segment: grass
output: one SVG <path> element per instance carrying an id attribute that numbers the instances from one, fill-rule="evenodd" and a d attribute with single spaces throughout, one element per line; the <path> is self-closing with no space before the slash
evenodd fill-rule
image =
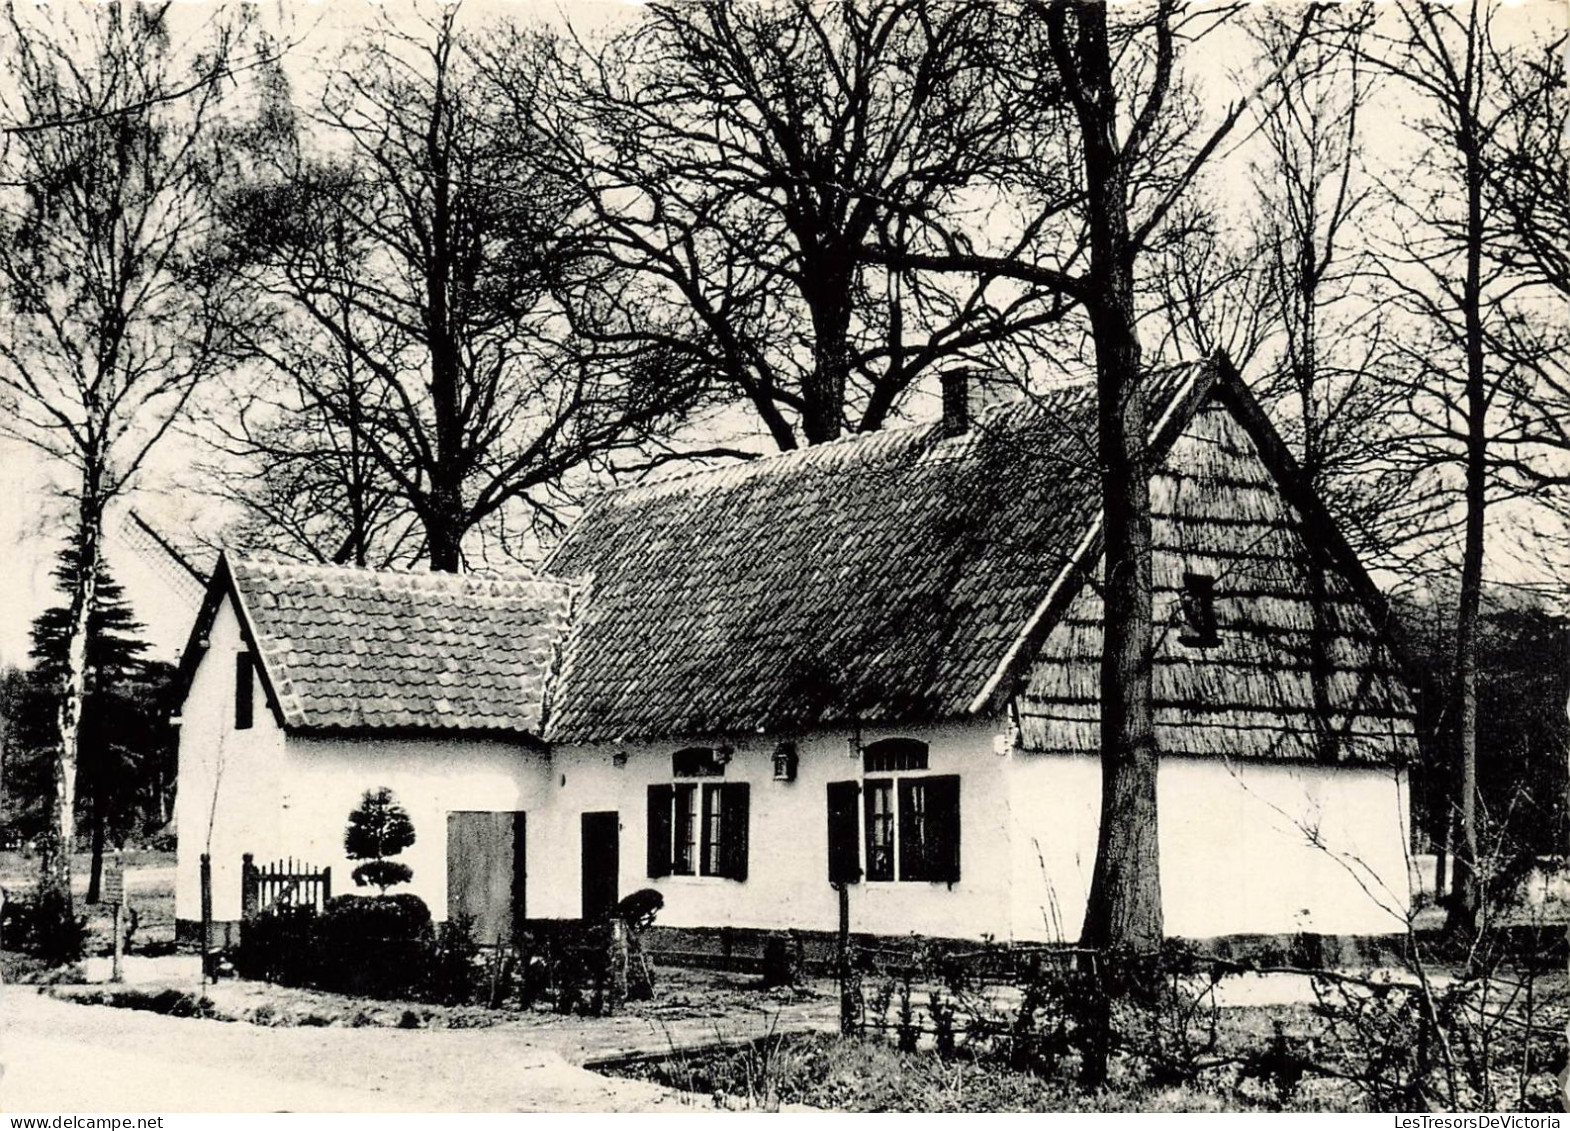
<path id="1" fill-rule="evenodd" d="M 137 882 L 130 885 L 129 904 L 135 913 L 137 927 L 130 940 L 129 953 L 154 954 L 172 952 L 174 942 L 175 912 L 174 884 L 171 873 L 151 883 Z M 86 889 L 91 859 L 88 853 L 77 853 L 72 856 L 73 889 L 76 893 L 77 913 L 88 920 L 88 954 L 108 954 L 112 948 L 112 908 L 107 904 L 87 904 L 82 897 Z M 14 851 L 0 852 L 0 885 L 10 893 L 24 896 L 36 883 L 39 864 L 37 856 Z M 128 850 L 124 855 L 128 871 L 150 869 L 173 869 L 175 853 L 144 850 Z"/>
<path id="2" fill-rule="evenodd" d="M 8 888 L 29 888 L 37 881 L 40 860 L 36 854 L 13 850 L 0 851 L 0 885 Z M 123 854 L 127 868 L 175 867 L 176 855 L 173 851 L 165 852 L 144 849 L 128 849 Z M 79 852 L 72 855 L 71 865 L 74 887 L 84 891 L 91 864 L 91 853 Z"/>
<path id="3" fill-rule="evenodd" d="M 1046 1078 L 962 1055 L 946 1060 L 930 1052 L 903 1052 L 879 1040 L 857 1040 L 824 1033 L 781 1034 L 746 1046 L 690 1052 L 673 1051 L 670 1056 L 615 1068 L 614 1073 L 712 1097 L 717 1106 L 768 1110 L 799 1106 L 849 1112 L 1199 1112 L 1274 1110 L 1263 1098 L 1251 1098 L 1231 1088 L 1197 1086 L 1154 1087 L 1116 1071 L 1107 1087 L 1087 1092 L 1069 1081 Z"/>

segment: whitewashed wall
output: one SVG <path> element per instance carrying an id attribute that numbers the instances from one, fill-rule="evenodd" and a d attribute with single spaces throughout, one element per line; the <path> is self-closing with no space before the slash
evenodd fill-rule
<path id="1" fill-rule="evenodd" d="M 253 689 L 253 726 L 245 730 L 234 730 L 235 658 L 244 649 L 237 615 L 227 601 L 213 619 L 207 652 L 198 666 L 181 713 L 176 820 L 179 842 L 176 885 L 176 917 L 195 922 L 200 920 L 199 855 L 210 852 L 213 865 L 214 919 L 221 922 L 240 918 L 240 858 L 252 845 L 276 845 L 279 841 L 279 800 L 284 770 L 285 737 L 268 706 L 259 678 Z"/>
<path id="2" fill-rule="evenodd" d="M 660 923 L 678 927 L 836 928 L 838 900 L 827 880 L 826 784 L 864 777 L 844 731 L 795 735 L 800 758 L 796 782 L 774 782 L 771 761 L 778 735 L 739 742 L 723 780 L 750 782 L 749 878 L 743 883 L 717 877 L 646 876 L 646 789 L 672 780 L 670 756 L 683 743 L 629 744 L 618 768 L 613 747 L 559 747 L 549 754 L 520 744 L 485 739 L 284 737 L 257 684 L 253 728 L 233 730 L 234 655 L 242 649 L 237 619 L 227 606 L 218 613 L 184 710 L 180 748 L 178 918 L 199 919 L 198 855 L 213 853 L 215 920 L 239 918 L 241 853 L 251 852 L 261 864 L 285 855 L 334 869 L 336 890 L 353 890 L 341 843 L 348 815 L 366 789 L 389 786 L 412 816 L 418 842 L 400 858 L 416 872 L 412 886 L 440 919 L 446 911 L 446 815 L 459 810 L 526 811 L 529 916 L 574 918 L 581 912 L 581 813 L 608 810 L 620 813 L 620 895 L 651 886 L 666 896 Z M 1407 904 L 1405 781 L 1390 770 L 1268 765 L 1170 757 L 1162 762 L 1158 804 L 1167 933 L 1187 937 L 1304 931 L 1365 934 L 1397 931 Z M 868 933 L 1071 940 L 1078 937 L 1096 846 L 1100 771 L 1096 758 L 996 752 L 997 723 L 982 721 L 927 730 L 863 732 L 862 742 L 904 734 L 930 743 L 930 772 L 961 776 L 961 879 L 956 883 L 862 882 L 851 887 L 851 929 Z"/>
<path id="3" fill-rule="evenodd" d="M 1237 934 L 1380 934 L 1401 932 L 1409 902 L 1406 844 L 1409 800 L 1404 776 L 1390 769 L 1268 764 L 1170 756 L 1162 760 L 1158 786 L 1158 817 L 1165 929 L 1170 936 L 1198 938 Z M 1021 754 L 1010 759 L 1014 786 L 1015 842 L 1013 930 L 1019 939 L 1077 939 L 1093 867 L 1099 816 L 1100 768 L 1097 758 Z"/>
<path id="4" fill-rule="evenodd" d="M 744 882 L 697 876 L 648 877 L 646 791 L 650 784 L 672 781 L 670 754 L 681 746 L 706 744 L 702 741 L 625 746 L 627 765 L 616 768 L 611 747 L 563 747 L 554 752 L 553 842 L 561 848 L 531 862 L 530 915 L 574 917 L 580 912 L 581 812 L 615 810 L 621 814 L 620 894 L 651 886 L 667 900 L 658 922 L 675 927 L 719 926 L 832 930 L 837 927 L 837 897 L 827 878 L 827 783 L 863 778 L 861 759 L 851 756 L 848 731 L 795 735 L 800 759 L 796 782 L 772 781 L 772 757 L 779 735 L 739 743 L 723 780 L 750 782 L 749 878 Z M 998 930 L 1008 921 L 1009 798 L 1004 787 L 1004 759 L 993 752 L 994 725 L 982 722 L 927 730 L 863 732 L 863 743 L 900 734 L 929 742 L 929 772 L 961 775 L 961 878 L 957 883 L 863 882 L 851 886 L 851 929 L 896 935 L 915 933 L 963 937 Z"/>
<path id="5" fill-rule="evenodd" d="M 343 842 L 349 815 L 367 790 L 388 787 L 409 814 L 416 834 L 415 844 L 394 858 L 413 869 L 413 881 L 393 890 L 420 895 L 437 919 L 445 918 L 447 903 L 447 813 L 458 811 L 526 812 L 526 850 L 531 862 L 549 855 L 544 816 L 550 771 L 547 754 L 511 741 L 450 736 L 388 738 L 296 735 L 286 742 L 276 846 L 252 849 L 259 865 L 279 854 L 290 854 L 317 867 L 332 866 L 335 894 L 354 892 L 351 873 L 356 864 L 344 855 Z"/>

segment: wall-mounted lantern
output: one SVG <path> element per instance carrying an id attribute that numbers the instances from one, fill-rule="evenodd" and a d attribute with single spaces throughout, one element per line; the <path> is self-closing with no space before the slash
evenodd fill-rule
<path id="1" fill-rule="evenodd" d="M 796 779 L 799 759 L 796 744 L 792 742 L 782 742 L 777 745 L 773 754 L 773 776 L 775 781 L 790 782 Z"/>
<path id="2" fill-rule="evenodd" d="M 625 749 L 619 748 L 613 751 L 612 756 L 613 765 L 618 769 L 624 769 L 628 763 L 629 759 L 628 753 Z"/>

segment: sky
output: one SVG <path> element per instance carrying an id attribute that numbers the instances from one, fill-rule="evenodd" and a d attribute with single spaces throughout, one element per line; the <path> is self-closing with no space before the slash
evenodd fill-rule
<path id="1" fill-rule="evenodd" d="M 0 438 L 0 545 L 9 548 L 0 563 L 0 666 L 25 662 L 28 626 L 39 611 L 55 600 L 49 574 L 70 507 L 60 491 L 61 473 L 37 452 L 10 439 Z M 323 65 L 338 55 L 348 40 L 378 18 L 402 19 L 414 7 L 405 1 L 376 5 L 357 0 L 325 0 L 315 3 L 275 0 L 255 6 L 264 27 L 295 44 L 285 64 L 297 94 L 304 97 L 314 88 Z M 127 504 L 177 541 L 182 531 L 212 528 L 217 517 L 211 502 L 171 487 L 198 451 L 190 437 L 172 434 L 158 451 L 132 495 L 110 518 L 111 529 L 120 519 Z M 637 18 L 638 4 L 623 0 L 489 0 L 465 5 L 465 18 L 483 22 L 493 13 L 588 31 L 612 29 Z M 1225 35 L 1200 46 L 1185 62 L 1205 82 L 1225 76 L 1238 56 L 1239 41 Z M 1399 154 L 1402 144 L 1401 112 L 1373 115 L 1362 143 L 1370 153 Z M 1560 0 L 1521 0 L 1506 22 L 1507 28 L 1564 24 L 1566 7 Z M 179 5 L 176 27 L 197 32 L 212 12 L 206 4 L 189 2 Z M 1505 560 L 1503 568 L 1520 570 L 1521 564 Z"/>

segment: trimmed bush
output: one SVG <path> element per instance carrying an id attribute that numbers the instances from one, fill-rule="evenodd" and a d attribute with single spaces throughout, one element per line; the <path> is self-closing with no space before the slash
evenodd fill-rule
<path id="1" fill-rule="evenodd" d="M 242 977 L 379 999 L 432 1001 L 452 1005 L 483 1000 L 489 981 L 468 917 L 443 923 L 435 930 L 425 902 L 411 894 L 381 896 L 341 896 L 330 901 L 320 915 L 309 907 L 275 907 L 242 924 L 240 945 L 233 955 L 235 970 Z"/>
<path id="2" fill-rule="evenodd" d="M 403 893 L 394 895 L 337 897 L 327 902 L 318 925 L 317 985 L 326 990 L 365 996 L 399 998 L 418 996 L 426 987 L 429 957 L 435 942 L 429 907 L 416 895 Z"/>
<path id="3" fill-rule="evenodd" d="M 773 932 L 765 937 L 762 960 L 763 985 L 767 988 L 799 985 L 803 979 L 804 954 L 800 938 L 795 932 Z"/>
<path id="4" fill-rule="evenodd" d="M 372 860 L 354 868 L 350 876 L 358 887 L 373 886 L 384 892 L 390 887 L 411 881 L 413 875 L 412 868 L 400 862 L 385 860 Z"/>
<path id="5" fill-rule="evenodd" d="M 352 877 L 357 886 L 376 886 L 385 894 L 386 888 L 412 879 L 412 870 L 406 865 L 386 860 L 416 843 L 416 834 L 407 812 L 397 801 L 392 791 L 386 787 L 365 791 L 359 806 L 350 815 L 344 843 L 346 856 L 354 860 L 367 861 L 353 869 Z"/>
<path id="6" fill-rule="evenodd" d="M 242 923 L 239 946 L 233 954 L 233 962 L 237 973 L 242 977 L 293 986 L 313 985 L 317 979 L 320 960 L 319 918 L 312 906 L 282 906 L 273 908 Z"/>

